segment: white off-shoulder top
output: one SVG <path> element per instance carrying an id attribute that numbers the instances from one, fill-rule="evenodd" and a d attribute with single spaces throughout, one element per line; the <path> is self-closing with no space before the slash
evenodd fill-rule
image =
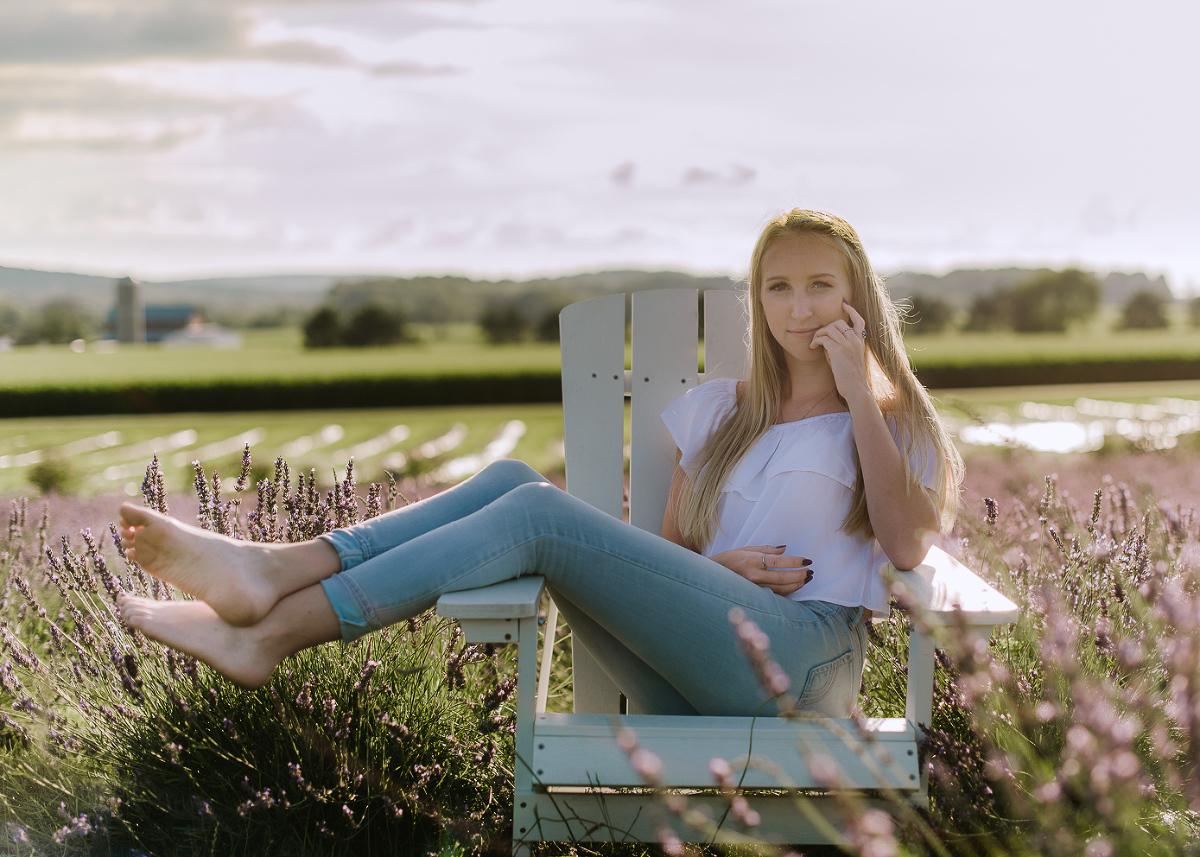
<path id="1" fill-rule="evenodd" d="M 888 594 L 881 573 L 887 559 L 876 540 L 847 534 L 840 529 L 852 503 L 857 474 L 857 459 L 850 413 L 838 412 L 772 426 L 734 467 L 718 503 L 718 526 L 713 541 L 701 552 L 708 557 L 731 549 L 762 545 L 786 545 L 785 554 L 812 559 L 813 580 L 789 596 L 796 600 L 819 600 L 852 607 L 861 605 L 873 611 L 887 610 Z M 735 405 L 736 379 L 719 379 L 691 389 L 663 413 L 662 418 L 680 450 L 684 470 L 694 477 L 693 460 Z M 936 475 L 936 461 L 929 460 L 920 481 L 932 489 Z"/>

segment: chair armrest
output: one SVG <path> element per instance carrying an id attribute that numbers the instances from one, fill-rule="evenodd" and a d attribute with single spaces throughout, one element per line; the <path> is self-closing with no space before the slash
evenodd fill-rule
<path id="1" fill-rule="evenodd" d="M 439 615 L 457 619 L 468 643 L 518 643 L 523 632 L 533 643 L 532 651 L 536 651 L 536 623 L 545 582 L 542 576 L 530 576 L 485 587 L 446 593 L 439 598 L 436 607 Z"/>
<path id="2" fill-rule="evenodd" d="M 956 559 L 937 546 L 932 547 L 922 563 L 910 571 L 900 571 L 888 567 L 888 581 L 906 609 L 918 612 L 930 626 L 964 625 L 973 626 L 992 626 L 1010 624 L 1018 619 L 1019 609 L 1014 603 Z"/>
<path id="3" fill-rule="evenodd" d="M 484 587 L 447 593 L 438 598 L 436 609 L 439 615 L 460 619 L 514 619 L 538 616 L 541 597 L 545 587 L 545 579 L 540 576 L 529 576 Z"/>

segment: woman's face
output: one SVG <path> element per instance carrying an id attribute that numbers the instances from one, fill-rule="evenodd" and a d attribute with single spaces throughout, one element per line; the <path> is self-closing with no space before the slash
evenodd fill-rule
<path id="1" fill-rule="evenodd" d="M 843 255 L 836 247 L 817 235 L 802 232 L 781 235 L 769 245 L 762 258 L 762 280 L 759 296 L 770 333 L 783 349 L 789 364 L 825 360 L 824 349 L 810 347 L 814 335 L 823 327 L 837 320 L 849 320 L 842 301 L 851 301 L 852 290 Z"/>

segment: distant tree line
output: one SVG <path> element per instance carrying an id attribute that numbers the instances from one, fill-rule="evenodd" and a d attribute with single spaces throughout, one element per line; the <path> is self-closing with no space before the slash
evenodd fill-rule
<path id="1" fill-rule="evenodd" d="M 9 304 L 0 303 L 0 336 L 9 338 L 17 345 L 27 345 L 41 343 L 68 343 L 78 339 L 92 339 L 102 330 L 102 323 L 96 315 L 82 308 L 71 300 L 52 300 L 36 309 L 23 311 Z"/>
<path id="2" fill-rule="evenodd" d="M 724 276 L 698 277 L 683 273 L 624 271 L 524 281 L 481 281 L 458 277 L 375 278 L 340 282 L 331 289 L 326 304 L 307 317 L 304 326 L 306 347 L 339 347 L 361 345 L 381 345 L 405 341 L 405 335 L 386 342 L 365 337 L 362 333 L 351 333 L 352 319 L 369 308 L 374 317 L 389 311 L 402 319 L 405 331 L 409 322 L 436 326 L 462 322 L 477 324 L 485 340 L 497 345 L 527 341 L 557 342 L 559 337 L 558 317 L 562 308 L 570 303 L 602 295 L 662 288 L 726 289 L 735 287 L 734 281 Z"/>
<path id="3" fill-rule="evenodd" d="M 551 309 L 596 296 L 664 288 L 720 289 L 735 287 L 734 281 L 724 276 L 700 277 L 678 272 L 616 271 L 520 281 L 508 280 L 474 280 L 459 276 L 397 278 L 387 277 L 347 280 L 336 283 L 328 294 L 327 303 L 336 307 L 343 313 L 350 313 L 369 303 L 402 310 L 410 322 L 436 325 L 479 321 L 487 311 L 499 305 L 516 304 L 533 327 Z"/>
<path id="4" fill-rule="evenodd" d="M 407 314 L 399 308 L 390 308 L 377 303 L 368 303 L 347 316 L 330 303 L 315 310 L 303 323 L 305 348 L 356 347 L 386 346 L 414 341 L 410 334 Z M 556 304 L 543 309 L 535 319 L 530 317 L 527 305 L 512 299 L 490 302 L 476 320 L 485 339 L 492 345 L 516 343 L 533 339 L 545 342 L 557 342 L 559 338 L 558 315 L 562 307 Z"/>
<path id="5" fill-rule="evenodd" d="M 1040 271 L 1013 286 L 997 288 L 988 293 L 976 295 L 971 301 L 960 327 L 965 331 L 1065 332 L 1070 326 L 1087 323 L 1094 318 L 1100 306 L 1101 284 L 1094 274 L 1074 268 L 1058 271 Z M 1159 291 L 1143 289 L 1133 293 L 1122 306 L 1118 329 L 1146 329 L 1167 328 L 1170 323 L 1168 298 Z M 942 297 L 916 292 L 907 299 L 906 325 L 914 333 L 936 333 L 954 327 L 956 317 L 953 305 Z M 1200 328 L 1200 297 L 1189 302 L 1190 322 Z"/>

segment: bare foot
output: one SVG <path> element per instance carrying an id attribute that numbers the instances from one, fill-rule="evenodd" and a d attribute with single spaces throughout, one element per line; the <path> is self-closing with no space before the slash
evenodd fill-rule
<path id="1" fill-rule="evenodd" d="M 160 601 L 138 597 L 123 595 L 117 600 L 121 616 L 128 625 L 141 631 L 147 636 L 177 650 L 200 659 L 237 684 L 250 689 L 265 685 L 281 658 L 263 645 L 255 629 L 235 627 L 222 620 L 210 605 L 195 601 Z"/>
<path id="2" fill-rule="evenodd" d="M 121 534 L 128 556 L 150 574 L 203 601 L 225 622 L 233 626 L 247 626 L 258 622 L 286 592 L 280 591 L 273 581 L 281 579 L 275 564 L 277 553 L 268 545 L 237 540 L 191 526 L 152 510 L 126 503 L 121 506 Z"/>

